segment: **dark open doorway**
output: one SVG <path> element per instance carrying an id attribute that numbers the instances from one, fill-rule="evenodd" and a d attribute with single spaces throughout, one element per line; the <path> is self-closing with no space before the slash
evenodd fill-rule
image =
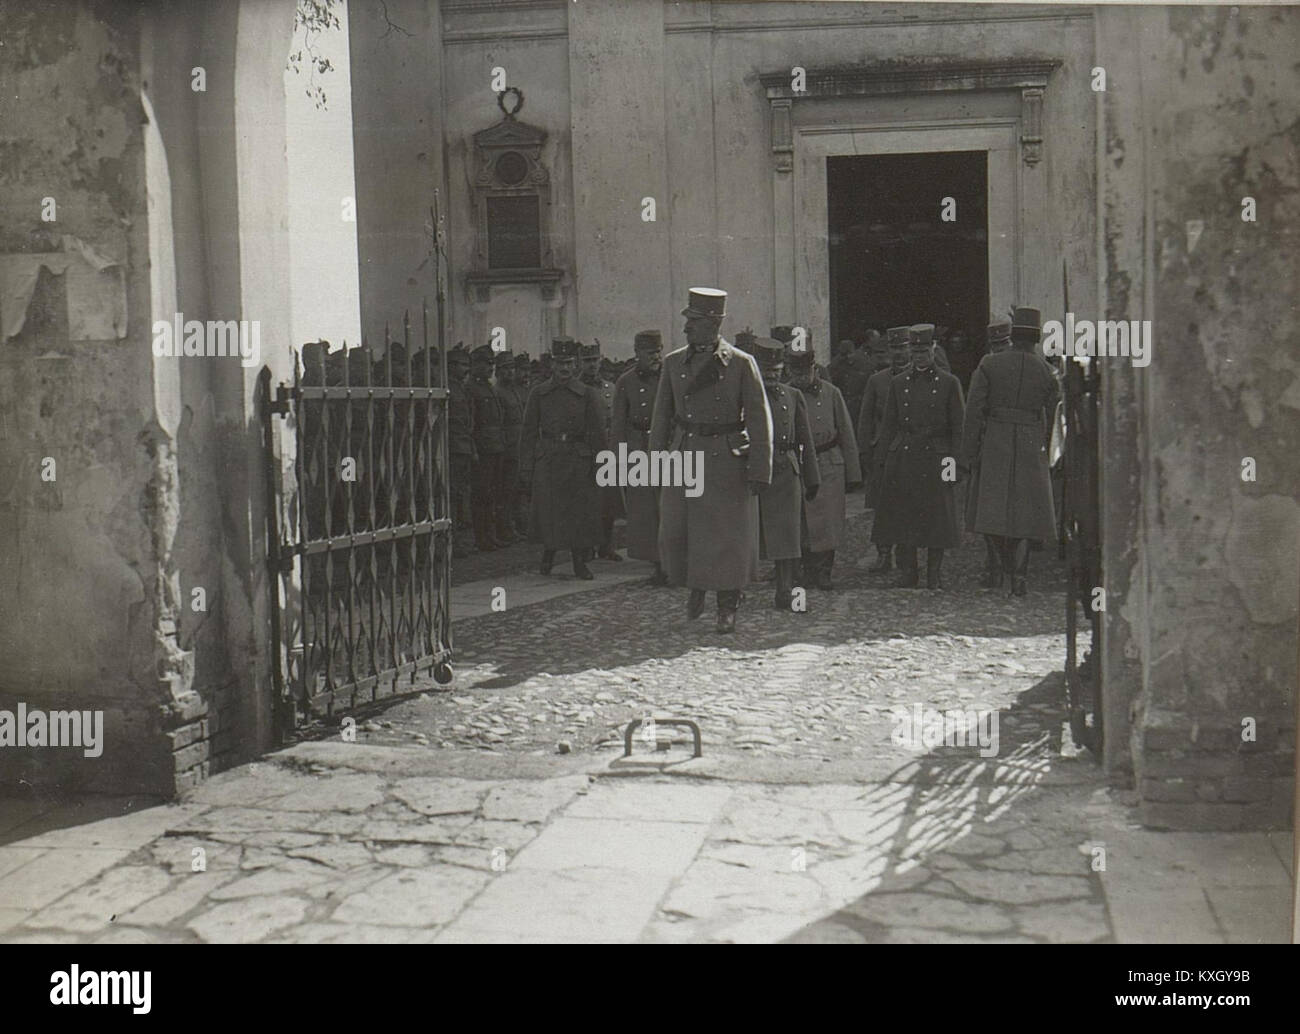
<path id="1" fill-rule="evenodd" d="M 829 157 L 827 163 L 831 343 L 847 338 L 860 342 L 868 329 L 925 322 L 965 331 L 971 341 L 982 341 L 988 316 L 987 153 L 983 151 Z M 955 222 L 941 220 L 943 198 L 955 199 Z"/>

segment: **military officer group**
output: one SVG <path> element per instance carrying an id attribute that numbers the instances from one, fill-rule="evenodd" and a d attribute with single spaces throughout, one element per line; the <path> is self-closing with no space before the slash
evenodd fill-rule
<path id="1" fill-rule="evenodd" d="M 601 355 L 601 346 L 561 337 L 539 361 L 484 347 L 449 350 L 451 474 L 454 518 L 483 552 L 523 539 L 542 545 L 541 574 L 551 574 L 557 550 L 569 550 L 577 578 L 593 579 L 588 560 L 623 560 L 613 547 L 614 522 L 625 514 L 628 555 L 655 563 L 652 584 L 688 587 L 687 617 L 701 616 L 709 590 L 716 594 L 718 632 L 733 632 L 742 591 L 758 577 L 759 558 L 773 561 L 776 609 L 797 613 L 807 608 L 807 589 L 830 590 L 832 566 L 844 536 L 847 494 L 865 486 L 867 508 L 874 508 L 875 575 L 899 569 L 898 588 L 920 587 L 918 549 L 926 549 L 925 586 L 940 589 L 943 552 L 961 545 L 962 525 L 985 538 L 987 567 L 981 585 L 1025 595 L 1030 551 L 1057 537 L 1047 441 L 1060 391 L 1056 371 L 1035 350 L 1042 330 L 1039 310 L 1021 307 L 989 325 L 982 357 L 959 331 L 948 336 L 948 352 L 936 341 L 934 324 L 920 324 L 867 332 L 861 345 L 842 341 L 827 369 L 815 363 L 811 344 L 793 327 L 773 327 L 768 338 L 741 331 L 732 344 L 721 336 L 728 295 L 719 289 L 691 288 L 684 315 L 686 346 L 663 356 L 660 331 L 639 331 L 626 372 Z M 704 465 L 703 491 L 689 492 L 682 486 L 601 486 L 596 477 L 599 454 L 622 445 L 626 450 L 695 452 Z M 966 482 L 964 513 L 959 516 L 957 484 Z M 467 551 L 463 535 L 457 538 L 457 556 Z"/>

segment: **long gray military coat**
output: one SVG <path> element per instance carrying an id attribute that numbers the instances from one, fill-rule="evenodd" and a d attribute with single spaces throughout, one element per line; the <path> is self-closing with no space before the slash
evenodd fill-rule
<path id="1" fill-rule="evenodd" d="M 611 448 L 617 450 L 619 443 L 625 443 L 628 451 L 649 451 L 649 428 L 659 376 L 653 373 L 643 378 L 634 367 L 616 381 L 613 400 Z M 659 500 L 660 489 L 656 487 L 629 487 L 622 488 L 627 517 L 627 547 L 630 558 L 654 562 L 658 559 Z"/>
<path id="2" fill-rule="evenodd" d="M 901 545 L 907 547 L 955 548 L 962 544 L 955 497 L 955 480 L 959 463 L 964 409 L 960 382 L 952 375 L 933 366 L 925 373 L 913 367 L 892 379 L 880 441 L 887 452 L 883 482 L 871 540 L 878 545 Z M 945 471 L 951 471 L 953 480 L 945 479 Z"/>
<path id="3" fill-rule="evenodd" d="M 860 453 L 860 462 L 866 482 L 866 505 L 870 508 L 876 508 L 878 502 L 887 448 L 881 446 L 879 440 L 891 383 L 896 374 L 891 367 L 874 373 L 864 390 L 857 426 L 857 437 Z"/>
<path id="4" fill-rule="evenodd" d="M 773 466 L 771 483 L 759 494 L 761 558 L 771 560 L 795 559 L 801 556 L 801 522 L 804 488 L 821 483 L 820 471 L 815 458 L 814 441 L 805 398 L 797 389 L 785 384 L 765 385 L 773 424 Z"/>
<path id="5" fill-rule="evenodd" d="M 846 485 L 860 483 L 862 478 L 855 430 L 842 394 L 830 381 L 818 377 L 813 386 L 804 392 L 815 443 L 822 451 L 816 453 L 815 458 L 820 470 L 821 486 L 815 500 L 804 504 L 804 518 L 807 538 L 804 544 L 805 551 L 820 552 L 838 549 L 843 541 L 845 523 Z"/>
<path id="6" fill-rule="evenodd" d="M 758 557 L 758 505 L 746 482 L 770 484 L 772 473 L 772 419 L 755 358 L 721 339 L 715 351 L 694 352 L 685 347 L 665 355 L 655 401 L 650 440 L 651 450 L 674 449 L 703 452 L 703 494 L 688 499 L 684 487 L 662 487 L 659 544 L 660 559 L 671 584 L 702 590 L 742 590 L 755 576 Z M 703 436 L 680 426 L 683 421 L 696 424 L 733 424 L 742 421 L 749 434 L 749 452 L 741 457 L 733 456 L 726 436 Z M 719 380 L 705 386 L 694 386 L 702 365 L 719 362 Z"/>
<path id="7" fill-rule="evenodd" d="M 967 510 L 967 527 L 975 532 L 1048 542 L 1057 538 L 1047 452 L 1049 430 L 1059 392 L 1059 385 L 1049 365 L 1034 352 L 1015 348 L 985 356 L 973 374 L 964 430 L 965 458 L 972 471 Z"/>
<path id="8" fill-rule="evenodd" d="M 600 514 L 600 497 L 595 475 L 597 453 L 605 448 L 605 423 L 599 398 L 590 389 L 575 378 L 564 384 L 552 378 L 532 390 L 526 403 L 520 440 L 520 482 L 532 488 L 532 538 L 550 549 L 577 549 L 598 546 L 603 536 Z"/>

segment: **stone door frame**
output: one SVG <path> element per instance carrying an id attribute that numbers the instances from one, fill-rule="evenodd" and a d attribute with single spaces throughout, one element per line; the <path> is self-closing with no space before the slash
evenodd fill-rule
<path id="1" fill-rule="evenodd" d="M 760 76 L 769 103 L 773 165 L 773 248 L 772 321 L 782 323 L 792 320 L 808 327 L 819 354 L 829 349 L 829 273 L 826 159 L 833 156 L 980 150 L 988 152 L 989 312 L 1001 312 L 1021 298 L 1030 266 L 1054 255 L 1049 227 L 1042 113 L 1048 79 L 1059 61 L 878 64 L 847 70 L 806 70 L 802 90 L 794 90 L 790 70 Z M 979 94 L 987 107 L 997 96 L 1004 100 L 976 117 L 918 119 L 904 110 L 906 97 L 948 91 Z M 859 117 L 844 120 L 844 106 L 819 102 L 857 98 Z M 1005 102 L 1019 93 L 1014 109 Z"/>

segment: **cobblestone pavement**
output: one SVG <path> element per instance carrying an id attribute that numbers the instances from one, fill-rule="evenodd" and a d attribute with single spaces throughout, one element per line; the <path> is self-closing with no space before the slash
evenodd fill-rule
<path id="1" fill-rule="evenodd" d="M 1005 710 L 1021 693 L 1064 664 L 1063 571 L 1053 556 L 1036 553 L 1031 593 L 1023 599 L 976 587 L 984 556 L 976 538 L 945 560 L 946 590 L 888 589 L 896 575 L 870 576 L 869 519 L 859 513 L 849 523 L 849 546 L 837 561 L 834 591 L 808 591 L 806 614 L 773 611 L 771 584 L 756 583 L 747 591 L 734 637 L 716 635 L 711 608 L 696 623 L 685 620 L 685 591 L 625 583 L 602 588 L 598 578 L 616 565 L 593 564 L 598 577 L 591 590 L 557 601 L 456 622 L 456 677 L 450 691 L 400 703 L 360 725 L 362 741 L 554 754 L 562 742 L 574 751 L 621 751 L 621 728 L 646 715 L 689 718 L 701 724 L 708 753 L 747 753 L 766 757 L 899 762 L 908 756 L 890 745 L 895 706 Z M 1002 718 L 1002 735 L 1020 739 L 1059 735 L 1060 698 L 1038 701 Z"/>

